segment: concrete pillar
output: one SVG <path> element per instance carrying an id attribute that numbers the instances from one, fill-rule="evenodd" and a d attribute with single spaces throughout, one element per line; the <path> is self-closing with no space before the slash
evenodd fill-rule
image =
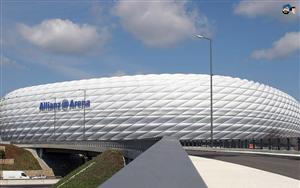
<path id="1" fill-rule="evenodd" d="M 249 147 L 248 144 L 248 140 L 246 138 L 245 143 L 245 148 L 247 149 Z"/>
<path id="2" fill-rule="evenodd" d="M 43 148 L 37 148 L 36 150 L 39 157 L 42 158 L 43 156 Z"/>
<path id="3" fill-rule="evenodd" d="M 277 149 L 280 150 L 280 138 L 277 138 Z"/>

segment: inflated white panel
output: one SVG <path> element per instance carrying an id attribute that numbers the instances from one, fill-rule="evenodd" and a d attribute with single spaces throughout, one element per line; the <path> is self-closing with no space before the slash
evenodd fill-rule
<path id="1" fill-rule="evenodd" d="M 143 75 L 93 79 L 56 83 L 23 88 L 7 94 L 1 102 L 0 110 L 1 116 L 0 130 L 2 139 L 8 141 L 17 141 L 21 142 L 56 140 L 82 140 L 84 131 L 87 140 L 122 140 L 160 137 L 165 135 L 174 136 L 180 139 L 210 139 L 210 98 L 209 75 L 179 74 L 163 74 L 161 75 Z M 251 81 L 222 76 L 213 76 L 214 139 L 241 139 L 252 138 L 256 139 L 274 136 L 283 137 L 300 137 L 300 107 L 299 102 L 283 92 L 268 86 Z M 64 100 L 84 101 L 84 91 L 86 95 L 86 100 L 90 100 L 90 107 L 83 108 L 64 110 L 39 111 L 40 102 L 60 102 Z"/>

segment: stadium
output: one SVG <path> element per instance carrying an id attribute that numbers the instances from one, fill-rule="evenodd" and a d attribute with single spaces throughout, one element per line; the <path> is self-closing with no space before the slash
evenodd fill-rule
<path id="1" fill-rule="evenodd" d="M 1 99 L 0 111 L 1 115 L 0 131 L 2 140 L 21 143 L 36 142 L 46 142 L 50 140 L 61 141 L 76 141 L 80 140 L 103 141 L 138 140 L 172 136 L 182 141 L 210 140 L 210 88 L 209 75 L 193 74 L 163 74 L 157 75 L 146 75 L 126 76 L 80 80 L 41 85 L 18 89 L 9 93 Z M 219 140 L 237 139 L 242 140 L 248 139 L 285 138 L 300 137 L 300 106 L 299 102 L 284 92 L 266 85 L 243 79 L 214 75 L 213 80 L 213 119 L 214 139 Z"/>

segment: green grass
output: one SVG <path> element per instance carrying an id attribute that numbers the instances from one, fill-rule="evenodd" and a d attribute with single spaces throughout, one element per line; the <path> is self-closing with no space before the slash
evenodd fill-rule
<path id="1" fill-rule="evenodd" d="M 124 167 L 123 157 L 121 153 L 117 151 L 109 150 L 99 155 L 73 171 L 62 179 L 56 184 L 51 187 L 54 188 L 91 188 L 95 188 L 97 187 L 112 176 L 122 168 Z M 80 171 L 84 169 L 84 171 Z"/>
<path id="2" fill-rule="evenodd" d="M 12 165 L 0 165 L 0 170 L 40 170 L 41 168 L 38 162 L 30 152 L 22 148 L 18 147 L 14 145 L 0 144 L 1 146 L 5 146 L 5 158 L 8 159 L 14 159 L 14 164 Z"/>

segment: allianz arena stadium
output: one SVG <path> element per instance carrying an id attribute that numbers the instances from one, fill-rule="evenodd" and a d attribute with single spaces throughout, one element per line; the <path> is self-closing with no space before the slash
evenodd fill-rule
<path id="1" fill-rule="evenodd" d="M 210 140 L 210 88 L 209 75 L 188 74 L 162 74 L 160 75 L 142 75 L 80 80 L 41 85 L 18 89 L 7 94 L 1 101 L 0 111 L 1 115 L 0 132 L 3 141 L 31 142 L 44 142 L 50 139 L 58 141 L 76 141 L 80 140 L 103 141 L 132 140 L 158 138 L 165 136 L 172 136 L 182 140 Z M 213 134 L 215 140 L 230 139 L 261 139 L 273 137 L 283 138 L 292 137 L 300 137 L 300 105 L 298 101 L 285 93 L 266 85 L 242 79 L 215 75 L 213 79 Z"/>

